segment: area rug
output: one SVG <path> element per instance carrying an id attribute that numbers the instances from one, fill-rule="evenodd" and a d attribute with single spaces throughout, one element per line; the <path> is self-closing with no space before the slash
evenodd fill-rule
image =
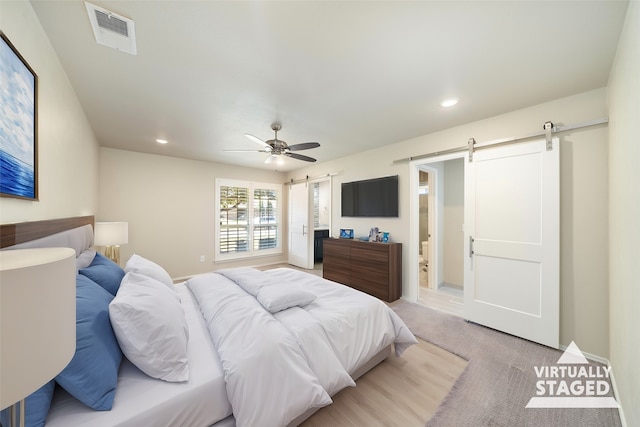
<path id="1" fill-rule="evenodd" d="M 563 352 L 540 345 L 469 322 L 461 318 L 419 305 L 400 300 L 390 305 L 392 309 L 402 318 L 415 335 L 467 360 L 467 367 L 426 425 L 430 427 L 526 426 L 599 427 L 614 427 L 621 426 L 618 410 L 589 408 L 537 409 L 526 408 L 527 402 L 536 395 L 536 383 L 539 379 L 535 367 L 556 366 Z M 597 366 L 600 372 L 604 365 L 590 361 L 588 366 Z"/>

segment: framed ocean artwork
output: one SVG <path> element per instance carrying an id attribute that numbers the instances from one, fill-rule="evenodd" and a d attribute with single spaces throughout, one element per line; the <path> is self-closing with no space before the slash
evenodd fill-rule
<path id="1" fill-rule="evenodd" d="M 38 200 L 37 147 L 37 75 L 8 39 L 4 33 L 0 31 L 0 104 L 2 108 L 0 112 L 0 196 L 32 200 Z"/>

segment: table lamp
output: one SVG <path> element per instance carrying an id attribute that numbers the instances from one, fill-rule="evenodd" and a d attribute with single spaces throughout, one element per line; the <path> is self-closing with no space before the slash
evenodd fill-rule
<path id="1" fill-rule="evenodd" d="M 120 263 L 120 255 L 119 246 L 128 243 L 128 222 L 96 222 L 95 227 L 94 245 L 106 247 L 104 255 L 119 265 Z"/>
<path id="2" fill-rule="evenodd" d="M 20 401 L 20 425 L 24 425 L 25 398 L 51 380 L 67 366 L 75 353 L 76 341 L 76 275 L 75 252 L 72 248 L 9 249 L 0 252 L 0 410 L 11 407 L 11 426 L 16 425 L 16 406 Z"/>

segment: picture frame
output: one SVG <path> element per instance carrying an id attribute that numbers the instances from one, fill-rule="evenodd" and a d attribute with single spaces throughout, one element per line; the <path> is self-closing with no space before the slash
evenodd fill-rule
<path id="1" fill-rule="evenodd" d="M 37 201 L 38 197 L 38 110 L 37 106 L 38 94 L 38 76 L 4 33 L 0 31 L 0 83 L 3 87 L 0 91 L 0 103 L 4 109 L 0 117 L 0 196 Z"/>
<path id="2" fill-rule="evenodd" d="M 353 229 L 340 229 L 340 238 L 345 239 L 353 239 L 354 237 L 354 233 Z"/>

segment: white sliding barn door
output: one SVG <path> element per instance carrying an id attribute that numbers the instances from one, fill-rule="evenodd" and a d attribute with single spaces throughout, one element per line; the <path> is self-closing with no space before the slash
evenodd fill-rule
<path id="1" fill-rule="evenodd" d="M 310 192 L 308 183 L 302 183 L 298 184 L 291 184 L 289 195 L 289 235 L 288 248 L 289 252 L 288 263 L 302 268 L 309 269 L 313 269 L 313 230 L 309 228 L 310 222 L 310 199 L 309 194 Z"/>
<path id="2" fill-rule="evenodd" d="M 555 348 L 559 346 L 559 141 L 554 137 L 552 150 L 547 150 L 545 140 L 513 144 L 479 150 L 474 153 L 472 162 L 466 162 L 465 181 L 465 224 L 466 250 L 464 295 L 466 319 L 498 330 Z"/>

